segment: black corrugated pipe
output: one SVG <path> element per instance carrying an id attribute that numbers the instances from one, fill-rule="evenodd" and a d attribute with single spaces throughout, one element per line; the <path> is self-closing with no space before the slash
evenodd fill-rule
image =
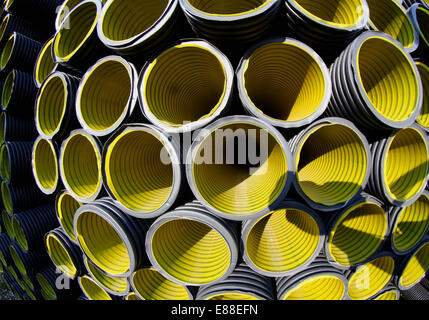
<path id="1" fill-rule="evenodd" d="M 206 285 L 199 288 L 195 299 L 198 300 L 275 300 L 275 295 L 273 285 L 271 279 L 257 273 L 251 269 L 244 263 L 240 263 L 228 277 L 220 282 L 210 285 Z"/>
<path id="2" fill-rule="evenodd" d="M 15 297 L 21 300 L 23 300 L 23 296 L 25 293 L 25 291 L 21 288 L 16 279 L 15 279 L 9 275 L 5 274 L 2 276 L 5 277 L 6 282 L 9 288 Z"/>
<path id="3" fill-rule="evenodd" d="M 101 57 L 108 55 L 111 51 L 102 44 L 97 35 L 96 25 L 101 13 L 102 5 L 100 1 L 96 0 L 85 0 L 74 7 L 65 18 L 55 35 L 52 46 L 52 55 L 55 62 L 83 73 Z"/>
<path id="4" fill-rule="evenodd" d="M 423 101 L 423 91 L 422 82 L 416 65 L 409 53 L 405 51 L 400 43 L 385 33 L 373 31 L 366 31 L 355 39 L 341 54 L 330 67 L 333 89 L 333 95 L 327 110 L 327 115 L 343 117 L 350 120 L 361 126 L 374 130 L 390 130 L 395 128 L 399 129 L 412 125 L 420 114 Z"/>
<path id="5" fill-rule="evenodd" d="M 401 3 L 403 7 L 408 9 L 410 7 L 415 4 L 420 4 L 425 7 L 428 8 L 429 8 L 429 1 L 427 0 L 401 0 L 403 1 Z"/>
<path id="6" fill-rule="evenodd" d="M 166 278 L 176 283 L 188 286 L 198 286 L 216 283 L 229 276 L 234 269 L 239 258 L 238 230 L 234 224 L 211 214 L 205 207 L 198 203 L 192 202 L 160 216 L 151 225 L 147 233 L 145 242 L 147 255 L 152 265 Z"/>
<path id="7" fill-rule="evenodd" d="M 325 256 L 321 255 L 304 270 L 292 276 L 279 278 L 276 279 L 277 293 L 278 300 L 346 300 L 348 293 L 348 280 L 341 271 L 335 268 L 327 262 Z"/>
<path id="8" fill-rule="evenodd" d="M 63 229 L 59 227 L 46 233 L 45 240 L 46 249 L 52 262 L 59 270 L 72 279 L 81 276 L 85 273 L 85 267 L 83 261 L 82 252 L 79 246 L 70 241 Z"/>
<path id="9" fill-rule="evenodd" d="M 45 300 L 76 300 L 82 293 L 76 280 L 72 280 L 68 278 L 64 278 L 64 275 L 52 265 L 49 265 L 42 269 L 36 274 L 36 278 L 41 288 L 41 293 Z"/>
<path id="10" fill-rule="evenodd" d="M 12 265 L 13 263 L 12 256 L 11 258 L 9 247 L 12 241 L 9 235 L 5 233 L 1 233 L 3 234 L 0 234 L 0 259 L 2 263 L 5 268 Z"/>
<path id="11" fill-rule="evenodd" d="M 17 69 L 23 71 L 27 73 L 32 74 L 34 67 L 36 61 L 39 53 L 42 47 L 42 43 L 36 41 L 17 32 L 13 32 L 11 36 L 8 39 L 1 53 L 0 64 L 0 71 L 9 71 L 13 69 Z"/>
<path id="12" fill-rule="evenodd" d="M 363 0 L 331 1 L 321 0 L 312 1 L 300 0 L 285 0 L 287 14 L 288 26 L 292 36 L 318 49 L 318 53 L 322 55 L 326 60 L 328 64 L 360 33 L 364 30 L 369 21 L 369 15 L 370 11 L 367 2 Z"/>
<path id="13" fill-rule="evenodd" d="M 7 141 L 0 147 L 0 171 L 2 179 L 8 184 L 17 185 L 27 184 L 29 180 L 33 180 L 32 174 L 31 163 L 31 157 L 33 145 L 32 142 L 11 142 Z"/>
<path id="14" fill-rule="evenodd" d="M 117 277 L 127 277 L 140 267 L 147 264 L 148 262 L 144 247 L 146 232 L 148 228 L 149 221 L 135 218 L 126 214 L 114 205 L 113 201 L 108 198 L 103 198 L 92 203 L 83 205 L 76 211 L 74 218 L 74 232 L 77 238 L 79 245 L 88 258 L 109 275 Z"/>
<path id="15" fill-rule="evenodd" d="M 37 136 L 37 132 L 35 128 L 33 119 L 28 118 L 24 118 L 11 114 L 7 112 L 1 112 L 0 117 L 0 144 L 2 144 L 6 141 L 33 141 Z"/>
<path id="16" fill-rule="evenodd" d="M 1 184 L 1 194 L 3 199 L 3 203 L 6 210 L 10 215 L 21 212 L 39 205 L 45 204 L 51 202 L 54 197 L 43 194 L 39 189 L 34 181 L 25 185 L 8 185 L 3 181 Z"/>
<path id="17" fill-rule="evenodd" d="M 80 79 L 65 73 L 56 71 L 52 73 L 45 79 L 40 88 L 35 99 L 35 118 L 36 128 L 40 136 L 46 139 L 61 141 L 69 134 L 71 130 L 79 128 L 79 123 L 76 116 L 75 109 L 75 101 Z"/>
<path id="18" fill-rule="evenodd" d="M 429 291 L 419 283 L 407 290 L 403 290 L 401 291 L 401 295 L 405 300 L 424 301 L 428 301 L 429 299 Z"/>
<path id="19" fill-rule="evenodd" d="M 378 137 L 379 140 L 371 143 L 371 152 L 373 157 L 372 170 L 368 185 L 368 191 L 388 204 L 400 207 L 405 207 L 410 205 L 416 201 L 424 191 L 426 186 L 429 169 L 429 138 L 419 125 L 415 124 L 412 126 L 391 132 L 387 137 Z"/>
<path id="20" fill-rule="evenodd" d="M 390 284 L 380 291 L 377 295 L 372 298 L 372 300 L 389 300 L 393 301 L 400 300 L 401 294 L 400 296 L 400 292 L 397 287 L 392 284 Z"/>
<path id="21" fill-rule="evenodd" d="M 187 18 L 193 29 L 199 36 L 207 39 L 224 47 L 232 44 L 236 47 L 242 47 L 260 40 L 270 32 L 275 24 L 274 23 L 278 17 L 282 0 L 269 0 L 243 1 L 231 0 L 225 1 L 189 0 L 179 0 L 180 4 Z"/>
<path id="22" fill-rule="evenodd" d="M 11 256 L 13 261 L 15 265 L 18 269 L 23 275 L 29 274 L 33 275 L 43 268 L 47 266 L 50 262 L 49 257 L 45 249 L 32 250 L 27 252 L 24 251 L 17 242 L 11 242 L 9 247 Z"/>
<path id="23" fill-rule="evenodd" d="M 44 242 L 43 238 L 46 233 L 54 228 L 58 227 L 58 222 L 56 217 L 55 207 L 53 203 L 46 205 L 32 208 L 14 215 L 11 220 L 14 231 L 15 239 L 21 247 L 22 249 L 26 251 L 44 248 Z"/>
<path id="24" fill-rule="evenodd" d="M 8 114 L 13 114 L 23 118 L 34 118 L 34 101 L 37 93 L 37 89 L 34 85 L 31 74 L 14 69 L 9 72 L 3 86 L 1 98 L 1 102 L 2 110 L 7 111 Z"/>
<path id="25" fill-rule="evenodd" d="M 413 52 L 413 56 L 421 58 L 427 58 L 429 54 L 429 6 L 424 6 L 418 3 L 415 3 L 408 9 L 407 13 L 410 19 L 413 24 L 416 31 L 417 42 L 418 46 L 416 50 Z"/>
<path id="26" fill-rule="evenodd" d="M 359 197 L 342 210 L 332 216 L 327 224 L 327 232 L 324 250 L 327 260 L 336 268 L 345 270 L 364 262 L 381 249 L 384 242 L 387 238 L 389 234 L 388 216 L 381 201 L 370 195 L 363 193 Z"/>
<path id="27" fill-rule="evenodd" d="M 304 129 L 289 141 L 293 153 L 295 174 L 294 187 L 301 196 L 312 208 L 323 211 L 334 211 L 342 208 L 355 199 L 365 187 L 370 176 L 371 160 L 369 145 L 366 138 L 353 123 L 342 118 L 333 117 L 320 119 Z M 320 168 L 330 168 L 321 171 Z"/>

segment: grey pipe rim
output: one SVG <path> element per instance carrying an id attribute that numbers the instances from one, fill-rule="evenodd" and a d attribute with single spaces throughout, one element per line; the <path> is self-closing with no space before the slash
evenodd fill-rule
<path id="1" fill-rule="evenodd" d="M 325 63 L 318 53 L 308 45 L 301 41 L 288 37 L 275 37 L 260 42 L 248 49 L 242 58 L 236 72 L 238 92 L 240 98 L 247 112 L 251 115 L 261 119 L 271 124 L 272 126 L 286 128 L 294 128 L 304 126 L 312 123 L 324 113 L 330 101 L 332 93 L 332 83 L 329 70 Z M 325 91 L 323 99 L 316 111 L 302 120 L 294 121 L 284 121 L 272 118 L 266 115 L 256 107 L 247 94 L 244 85 L 244 70 L 248 61 L 256 50 L 270 43 L 291 43 L 304 50 L 317 62 L 322 72 L 325 79 Z"/>
<path id="2" fill-rule="evenodd" d="M 229 116 L 219 119 L 205 127 L 194 139 L 193 142 L 186 155 L 186 165 L 185 169 L 188 183 L 193 193 L 199 202 L 205 206 L 208 210 L 222 218 L 232 220 L 240 221 L 248 219 L 257 218 L 269 213 L 272 209 L 277 207 L 283 200 L 291 187 L 295 176 L 293 161 L 293 156 L 288 143 L 281 133 L 268 123 L 260 119 L 248 116 L 238 115 L 233 116 Z M 287 165 L 287 177 L 281 192 L 277 198 L 270 204 L 266 208 L 254 213 L 244 215 L 244 216 L 225 213 L 211 206 L 200 194 L 193 179 L 193 159 L 200 144 L 203 140 L 218 128 L 220 127 L 235 122 L 241 122 L 255 125 L 264 129 L 274 136 L 281 147 L 286 159 Z"/>

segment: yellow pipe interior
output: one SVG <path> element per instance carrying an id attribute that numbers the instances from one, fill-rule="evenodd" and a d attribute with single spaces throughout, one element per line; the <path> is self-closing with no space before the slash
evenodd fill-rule
<path id="1" fill-rule="evenodd" d="M 429 66 L 421 62 L 416 62 L 416 65 L 419 71 L 423 86 L 423 104 L 421 113 L 417 119 L 416 121 L 425 128 L 429 130 Z"/>
<path id="2" fill-rule="evenodd" d="M 12 240 L 16 239 L 15 238 L 14 230 L 12 226 L 11 219 L 6 211 L 7 210 L 2 210 L 1 217 L 7 233 Z M 2 254 L 3 259 L 2 260 L 5 265 L 6 265 L 6 260 L 5 262 L 4 258 Z"/>
<path id="3" fill-rule="evenodd" d="M 9 104 L 15 85 L 15 79 L 16 75 L 14 70 L 13 70 L 8 73 L 8 74 L 3 85 L 1 101 L 2 101 L 2 106 L 3 106 L 5 110 Z"/>
<path id="4" fill-rule="evenodd" d="M 37 273 L 36 275 L 36 279 L 38 282 L 41 288 L 41 292 L 43 296 L 46 300 L 57 300 L 57 296 L 54 289 L 52 287 L 47 280 L 41 273 Z"/>
<path id="5" fill-rule="evenodd" d="M 59 269 L 68 276 L 73 277 L 77 274 L 77 269 L 73 262 L 72 258 L 71 258 L 70 254 L 58 238 L 58 237 L 52 234 L 49 234 L 46 239 L 46 247 L 49 255 L 54 263 L 57 267 Z"/>
<path id="6" fill-rule="evenodd" d="M 428 44 L 429 46 L 429 10 L 421 6 L 417 8 L 416 12 L 416 16 L 418 23 L 420 31 L 420 36 L 421 40 L 425 42 L 427 46 Z"/>
<path id="7" fill-rule="evenodd" d="M 205 13 L 210 15 L 221 16 L 237 15 L 241 15 L 257 11 L 259 9 L 269 3 L 269 0 L 230 0 L 219 0 L 215 1 L 205 0 L 188 0 L 187 2 L 193 7 L 197 10 Z"/>
<path id="8" fill-rule="evenodd" d="M 13 33 L 9 38 L 4 46 L 1 54 L 0 63 L 0 68 L 3 69 L 6 67 L 13 53 L 13 52 L 15 45 L 15 37 Z"/>
<path id="9" fill-rule="evenodd" d="M 7 212 L 7 213 L 11 214 L 14 212 L 12 212 L 13 210 L 11 197 L 8 185 L 3 181 L 1 184 L 1 192 L 3 203 L 4 206 Z"/>
<path id="10" fill-rule="evenodd" d="M 85 262 L 88 271 L 93 278 L 106 288 L 107 288 L 115 292 L 121 293 L 127 290 L 127 279 L 125 278 L 118 278 L 109 276 L 104 273 L 95 265 L 90 261 L 87 258 Z"/>
<path id="11" fill-rule="evenodd" d="M 429 268 L 429 242 L 424 243 L 413 255 L 408 262 L 400 277 L 399 281 L 402 286 L 406 288 L 410 287 L 419 282 L 422 277 L 426 274 Z"/>
<path id="12" fill-rule="evenodd" d="M 39 139 L 34 147 L 33 158 L 35 177 L 41 186 L 46 190 L 52 190 L 55 186 L 59 178 L 59 172 L 57 159 L 56 152 L 52 144 L 49 140 Z"/>
<path id="13" fill-rule="evenodd" d="M 28 249 L 28 242 L 24 231 L 19 221 L 16 217 L 12 217 L 11 219 L 11 223 L 13 230 L 13 234 L 14 232 L 15 239 L 21 247 L 22 248 L 27 251 Z"/>
<path id="14" fill-rule="evenodd" d="M 112 300 L 112 299 L 106 291 L 101 287 L 91 278 L 87 276 L 84 276 L 78 279 L 81 285 L 81 287 L 86 296 L 91 300 L 96 300 L 101 301 Z"/>
<path id="15" fill-rule="evenodd" d="M 5 181 L 9 181 L 10 177 L 10 169 L 9 154 L 8 149 L 6 144 L 3 144 L 0 149 L 0 172 L 1 178 Z"/>
<path id="16" fill-rule="evenodd" d="M 236 300 L 261 300 L 249 293 L 231 292 L 227 293 L 215 294 L 205 299 L 208 300 L 231 301 Z"/>
<path id="17" fill-rule="evenodd" d="M 290 290 L 284 295 L 283 300 L 340 300 L 343 298 L 346 288 L 342 280 L 336 276 L 330 275 L 317 275 L 304 280 L 298 285 Z"/>
<path id="18" fill-rule="evenodd" d="M 42 84 L 45 79 L 51 74 L 56 65 L 54 61 L 51 53 L 53 41 L 55 39 L 51 38 L 43 47 L 36 62 L 36 68 L 35 73 L 36 81 L 40 84 Z"/>
<path id="19" fill-rule="evenodd" d="M 82 203 L 78 201 L 69 193 L 65 192 L 58 197 L 57 208 L 57 212 L 61 225 L 70 238 L 75 241 L 77 240 L 75 234 L 74 235 L 73 222 L 74 216 L 77 210 L 82 204 Z"/>
<path id="20" fill-rule="evenodd" d="M 375 298 L 373 299 L 376 300 L 398 300 L 398 295 L 396 291 L 392 290 L 388 291 L 387 291 L 381 294 Z"/>

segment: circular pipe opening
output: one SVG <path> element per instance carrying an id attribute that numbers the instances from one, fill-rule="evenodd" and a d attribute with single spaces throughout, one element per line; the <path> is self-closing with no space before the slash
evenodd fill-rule
<path id="1" fill-rule="evenodd" d="M 217 230 L 202 222 L 188 219 L 173 219 L 165 222 L 154 231 L 151 241 L 151 248 L 154 259 L 160 268 L 173 278 L 181 282 L 196 285 L 202 285 L 215 281 L 223 276 L 229 270 L 231 258 L 231 251 L 226 240 Z"/>
<path id="2" fill-rule="evenodd" d="M 102 217 L 96 213 L 87 211 L 80 214 L 75 222 L 75 226 L 76 234 L 79 244 L 90 260 L 94 262 L 101 269 L 111 275 L 117 275 L 124 274 L 130 270 L 130 254 L 124 242 L 118 233 L 112 225 Z"/>
<path id="3" fill-rule="evenodd" d="M 209 300 L 214 301 L 214 300 L 219 301 L 224 301 L 243 300 L 260 300 L 260 299 L 250 294 L 245 293 L 233 292 L 227 292 L 229 293 L 224 292 L 226 293 L 215 294 L 206 298 L 205 300 Z"/>
<path id="4" fill-rule="evenodd" d="M 28 251 L 28 242 L 24 231 L 18 219 L 14 216 L 11 219 L 11 224 L 13 231 L 15 240 L 16 240 L 23 250 Z"/>
<path id="5" fill-rule="evenodd" d="M 142 300 L 133 292 L 132 292 L 128 294 L 126 298 L 126 300 L 135 300 L 137 301 Z"/>
<path id="6" fill-rule="evenodd" d="M 253 265 L 264 273 L 279 275 L 283 273 L 294 272 L 303 267 L 313 259 L 320 249 L 321 239 L 321 231 L 318 223 L 311 214 L 299 209 L 290 207 L 275 210 L 256 221 L 249 230 L 245 239 L 245 253 Z"/>
<path id="7" fill-rule="evenodd" d="M 395 262 L 393 258 L 389 256 L 385 256 L 373 260 L 358 267 L 349 280 L 349 297 L 354 300 L 367 300 L 383 289 L 392 278 L 395 266 Z"/>
<path id="8" fill-rule="evenodd" d="M 15 247 L 12 245 L 10 245 L 9 250 L 10 248 L 10 253 L 13 261 L 15 265 L 21 273 L 22 274 L 26 275 L 27 273 L 25 266 L 18 254 Z"/>
<path id="9" fill-rule="evenodd" d="M 286 142 L 282 141 L 281 137 L 274 128 L 266 127 L 265 123 L 254 121 L 249 117 L 241 118 L 224 118 L 204 130 L 206 135 L 201 142 L 195 142 L 188 156 L 188 179 L 193 185 L 196 196 L 219 214 L 228 218 L 239 220 L 250 216 L 269 212 L 269 208 L 288 190 L 290 179 L 289 171 L 291 164 L 289 152 Z M 260 158 L 255 155 L 251 151 L 260 152 Z"/>
<path id="10" fill-rule="evenodd" d="M 101 177 L 101 157 L 99 148 L 93 138 L 81 131 L 72 134 L 63 144 L 61 150 L 62 150 L 60 162 L 61 176 L 64 184 L 70 193 L 72 193 L 79 201 L 87 201 L 92 198 L 96 197 L 102 186 Z"/>
<path id="11" fill-rule="evenodd" d="M 15 238 L 14 230 L 12 226 L 11 219 L 8 214 L 4 209 L 1 214 L 1 217 L 7 233 L 12 240 L 16 239 Z M 4 260 L 4 256 L 2 260 L 7 266 L 6 260 Z"/>
<path id="12" fill-rule="evenodd" d="M 421 132 L 413 128 L 406 128 L 397 132 L 393 137 L 387 147 L 384 158 L 383 183 L 389 196 L 394 200 L 404 202 L 413 198 L 423 190 L 426 184 L 427 180 L 429 165 L 429 154 L 426 139 Z"/>
<path id="13" fill-rule="evenodd" d="M 427 130 L 429 130 L 429 66 L 421 62 L 417 61 L 416 64 L 422 81 L 423 87 L 423 104 L 421 112 L 417 120 L 418 123 Z"/>
<path id="14" fill-rule="evenodd" d="M 79 278 L 79 284 L 82 290 L 87 297 L 91 300 L 101 300 L 103 301 L 108 300 L 112 300 L 112 299 L 108 293 L 99 285 L 91 278 L 87 276 L 84 276 Z"/>
<path id="15" fill-rule="evenodd" d="M 3 144 L 0 149 L 0 173 L 1 177 L 5 182 L 10 180 L 10 167 L 9 154 L 7 146 L 7 144 Z"/>
<path id="16" fill-rule="evenodd" d="M 311 130 L 301 142 L 296 153 L 296 176 L 298 185 L 301 190 L 311 201 L 324 206 L 336 206 L 349 200 L 362 188 L 369 171 L 369 161 L 365 144 L 361 137 L 351 128 L 343 124 L 335 123 L 333 124 L 323 124 Z M 324 167 L 324 171 L 319 169 Z"/>
<path id="17" fill-rule="evenodd" d="M 55 148 L 51 141 L 43 138 L 39 138 L 34 143 L 32 156 L 33 174 L 36 182 L 39 187 L 43 192 L 48 193 L 54 192 L 58 183 L 59 178 L 59 174 L 57 158 L 57 153 Z"/>
<path id="18" fill-rule="evenodd" d="M 208 43 L 201 41 L 195 41 L 177 45 L 168 49 L 147 65 L 142 76 L 141 98 L 144 112 L 152 122 L 168 130 L 183 130 L 190 126 L 204 125 L 223 110 L 228 102 L 232 87 L 233 77 L 232 67 L 224 56 Z"/>
<path id="19" fill-rule="evenodd" d="M 88 1 L 77 6 L 67 15 L 60 27 L 54 38 L 53 49 L 54 47 L 54 54 L 56 58 L 62 61 L 68 61 L 83 45 L 93 32 L 97 24 L 99 7 L 98 2 Z"/>
<path id="20" fill-rule="evenodd" d="M 41 288 L 41 292 L 43 296 L 46 300 L 57 300 L 57 296 L 54 289 L 53 288 L 43 274 L 39 273 L 36 274 L 36 279 L 38 282 Z"/>
<path id="21" fill-rule="evenodd" d="M 342 279 L 336 276 L 332 275 L 316 275 L 303 280 L 297 285 L 291 289 L 287 291 L 285 295 L 282 298 L 282 300 L 341 300 L 343 297 L 346 290 L 346 287 Z M 326 290 L 327 287 L 330 290 Z"/>
<path id="22" fill-rule="evenodd" d="M 52 138 L 59 131 L 64 118 L 67 106 L 67 98 L 68 94 L 67 89 L 67 84 L 64 76 L 60 73 L 55 73 L 46 80 L 42 85 L 38 94 L 38 97 L 36 101 L 36 127 L 39 133 L 47 138 Z"/>
<path id="23" fill-rule="evenodd" d="M 3 109 L 6 110 L 10 102 L 13 92 L 15 84 L 15 79 L 16 75 L 14 70 L 10 71 L 12 72 L 9 72 L 5 80 L 2 91 L 2 95 L 1 100 Z"/>
<path id="24" fill-rule="evenodd" d="M 188 3 L 195 9 L 205 14 L 217 16 L 227 16 L 232 15 L 232 16 L 248 14 L 257 11 L 266 5 L 271 1 L 269 0 L 247 0 L 243 1 L 237 0 L 223 0 L 219 1 L 199 0 L 187 0 Z"/>
<path id="25" fill-rule="evenodd" d="M 429 225 L 429 193 L 426 192 L 419 197 L 418 200 L 411 205 L 402 209 L 395 221 L 391 237 L 392 237 L 392 242 L 395 249 L 401 252 L 406 252 L 414 248 L 427 232 Z"/>
<path id="26" fill-rule="evenodd" d="M 408 261 L 399 279 L 399 283 L 402 288 L 409 288 L 418 283 L 425 275 L 429 269 L 429 242 L 426 242 L 418 248 Z"/>
<path id="27" fill-rule="evenodd" d="M 57 10 L 57 14 L 55 23 L 56 29 L 57 30 L 59 29 L 62 23 L 67 16 L 70 12 L 74 8 L 79 4 L 85 0 L 65 0 Z M 103 0 L 103 4 L 105 1 Z"/>
<path id="28" fill-rule="evenodd" d="M 127 278 L 119 278 L 108 276 L 93 263 L 87 259 L 84 259 L 85 266 L 89 273 L 94 279 L 100 285 L 109 292 L 109 290 L 113 293 L 117 294 L 117 295 L 128 291 L 128 287 Z"/>
<path id="29" fill-rule="evenodd" d="M 0 42 L 2 41 L 5 35 L 5 32 L 9 22 L 10 18 L 10 14 L 7 14 L 2 21 L 1 25 L 0 26 Z"/>
<path id="30" fill-rule="evenodd" d="M 126 61 L 120 58 L 108 57 L 95 65 L 86 73 L 81 82 L 76 99 L 76 110 L 79 121 L 84 129 L 88 129 L 91 134 L 99 135 L 109 133 L 116 129 L 122 122 L 126 115 L 131 103 L 135 102 L 134 75 L 133 69 L 128 65 Z"/>
<path id="31" fill-rule="evenodd" d="M 136 293 L 141 299 L 146 300 L 190 300 L 190 296 L 185 286 L 175 283 L 167 279 L 161 275 L 158 271 L 153 268 L 144 268 L 135 272 L 132 277 L 132 281 L 133 287 Z"/>
<path id="32" fill-rule="evenodd" d="M 82 204 L 82 203 L 75 199 L 71 194 L 67 192 L 63 192 L 62 194 L 58 196 L 56 204 L 56 210 L 59 221 L 61 225 L 66 233 L 73 241 L 77 241 L 76 237 L 74 233 L 73 224 L 74 216 L 77 210 Z"/>
<path id="33" fill-rule="evenodd" d="M 7 185 L 4 180 L 1 184 L 1 193 L 3 201 L 3 204 L 8 214 L 12 214 L 13 212 L 13 206 L 10 191 L 8 185 Z"/>
<path id="34" fill-rule="evenodd" d="M 424 41 L 427 46 L 429 46 L 429 10 L 426 9 L 420 6 L 416 10 L 416 17 L 418 24 L 420 39 Z"/>
<path id="35" fill-rule="evenodd" d="M 67 249 L 59 238 L 53 234 L 48 234 L 46 238 L 46 247 L 49 255 L 52 261 L 56 266 L 62 272 L 72 278 L 78 273 L 77 269 L 73 262 L 73 261 Z"/>
<path id="36" fill-rule="evenodd" d="M 1 112 L 0 115 L 0 145 L 1 145 L 5 142 L 6 134 L 7 119 L 6 112 Z"/>
<path id="37" fill-rule="evenodd" d="M 143 128 L 138 130 L 128 130 L 117 136 L 107 148 L 104 159 L 104 169 L 108 188 L 119 202 L 128 209 L 137 212 L 141 215 L 159 210 L 164 206 L 172 195 L 176 188 L 177 166 L 172 165 L 174 160 L 170 163 L 163 163 L 161 156 L 165 150 L 167 142 L 157 132 Z"/>
<path id="38" fill-rule="evenodd" d="M 15 44 L 15 33 L 13 33 L 9 38 L 4 46 L 1 54 L 0 63 L 0 69 L 3 70 L 4 70 L 8 63 L 11 57 L 14 50 Z"/>
<path id="39" fill-rule="evenodd" d="M 379 204 L 365 200 L 365 201 L 352 205 L 341 214 L 331 229 L 327 243 L 327 247 L 329 254 L 335 263 L 340 265 L 349 267 L 363 262 L 376 252 L 384 240 L 388 229 L 387 215 L 383 209 Z"/>
<path id="40" fill-rule="evenodd" d="M 246 61 L 239 74 L 239 88 L 242 87 L 245 102 L 249 107 L 251 113 L 260 116 L 269 121 L 272 125 L 285 126 L 298 126 L 315 118 L 321 114 L 328 104 L 331 93 L 331 84 L 328 69 L 322 60 L 312 49 L 300 42 L 290 39 L 280 42 L 273 42 L 265 44 L 255 50 Z"/>
<path id="41" fill-rule="evenodd" d="M 143 1 L 123 0 L 111 0 L 104 6 L 102 16 L 100 20 L 100 29 L 102 37 L 105 38 L 114 45 L 119 45 L 133 40 L 139 36 L 146 33 L 158 23 L 172 1 L 170 0 L 147 0 Z"/>
<path id="42" fill-rule="evenodd" d="M 56 64 L 53 59 L 51 54 L 52 50 L 52 46 L 54 38 L 53 37 L 45 43 L 40 52 L 35 65 L 34 77 L 36 81 L 36 84 L 39 88 L 41 85 L 50 74 L 55 70 Z"/>
<path id="43" fill-rule="evenodd" d="M 364 40 L 359 46 L 357 54 L 357 71 L 356 75 L 365 95 L 369 101 L 377 115 L 394 122 L 402 122 L 408 120 L 413 116 L 420 105 L 420 82 L 412 62 L 403 50 L 396 44 L 389 39 L 377 36 L 373 36 Z"/>
<path id="44" fill-rule="evenodd" d="M 390 300 L 392 301 L 399 300 L 400 296 L 397 290 L 390 290 L 385 292 L 384 292 L 373 299 L 374 300 Z"/>

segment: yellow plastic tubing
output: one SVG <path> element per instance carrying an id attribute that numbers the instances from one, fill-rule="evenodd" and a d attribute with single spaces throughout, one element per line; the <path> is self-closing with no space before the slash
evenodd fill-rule
<path id="1" fill-rule="evenodd" d="M 246 221 L 243 225 L 242 230 L 242 237 L 244 245 L 244 259 L 250 267 L 259 273 L 269 276 L 283 276 L 300 271 L 308 265 L 319 254 L 324 238 L 324 228 L 319 217 L 309 208 L 293 201 L 286 201 L 279 206 L 279 208 L 271 212 L 259 219 Z"/>
<path id="2" fill-rule="evenodd" d="M 199 11 L 215 16 L 244 15 L 244 14 L 254 12 L 268 4 L 271 1 L 267 0 L 252 0 L 240 1 L 236 0 L 222 1 L 216 1 L 214 2 L 206 0 L 188 0 L 187 2 L 192 6 Z"/>
<path id="3" fill-rule="evenodd" d="M 90 277 L 85 275 L 86 276 L 79 277 L 78 282 L 84 294 L 91 300 L 99 300 L 103 301 L 108 300 L 112 300 L 112 298 L 95 280 Z"/>
<path id="4" fill-rule="evenodd" d="M 419 282 L 425 275 L 429 269 L 429 239 L 427 238 L 422 241 L 416 250 L 405 260 L 403 269 L 401 271 L 397 282 L 399 290 L 405 290 L 410 288 Z"/>
<path id="5" fill-rule="evenodd" d="M 36 61 L 36 62 L 33 74 L 33 78 L 35 83 L 37 87 L 40 87 L 44 80 L 52 73 L 56 66 L 56 64 L 53 59 L 51 54 L 52 50 L 53 38 L 52 36 L 43 46 Z"/>
<path id="6" fill-rule="evenodd" d="M 417 44 L 413 25 L 402 5 L 392 0 L 366 0 L 370 9 L 370 26 L 376 30 L 390 35 L 401 43 L 407 51 L 411 52 L 417 48 Z"/>
<path id="7" fill-rule="evenodd" d="M 338 214 L 334 221 L 331 224 L 327 235 L 327 239 L 325 245 L 325 251 L 331 261 L 341 267 L 350 267 L 365 261 L 378 250 L 385 239 L 389 230 L 387 214 L 383 208 L 381 202 L 370 196 L 366 196 L 358 199 Z"/>
<path id="8" fill-rule="evenodd" d="M 420 76 L 422 80 L 423 88 L 423 104 L 422 108 L 421 113 L 417 119 L 416 121 L 427 131 L 429 131 L 429 66 L 421 61 L 417 61 L 416 63 Z"/>
<path id="9" fill-rule="evenodd" d="M 67 190 L 78 200 L 82 202 L 88 202 L 94 200 L 100 191 L 102 186 L 101 169 L 101 148 L 97 140 L 83 130 L 73 130 L 70 135 L 63 143 L 61 147 L 60 164 L 60 170 L 61 178 Z"/>
<path id="10" fill-rule="evenodd" d="M 325 119 L 319 121 L 303 131 L 296 140 L 292 142 L 294 151 L 296 176 L 295 185 L 299 191 L 310 205 L 321 210 L 334 210 L 339 208 L 356 196 L 365 186 L 369 178 L 371 158 L 368 144 L 365 137 L 355 128 L 353 124 L 343 119 Z"/>
<path id="11" fill-rule="evenodd" d="M 331 96 L 331 80 L 328 69 L 323 61 L 314 50 L 298 40 L 284 38 L 265 41 L 250 49 L 241 62 L 237 75 L 240 97 L 245 107 L 250 114 L 260 117 L 275 126 L 286 127 L 297 127 L 310 123 L 324 112 Z"/>
<path id="12" fill-rule="evenodd" d="M 80 3 L 84 1 L 85 0 L 65 0 L 57 10 L 57 14 L 55 22 L 55 27 L 57 31 L 60 28 L 61 24 L 69 13 L 76 6 Z M 108 0 L 100 0 L 103 4 Z"/>
<path id="13" fill-rule="evenodd" d="M 149 62 L 142 71 L 139 81 L 139 97 L 143 113 L 153 123 L 168 131 L 187 131 L 207 125 L 222 113 L 228 105 L 231 97 L 234 78 L 234 73 L 230 62 L 217 48 L 205 41 L 196 40 L 180 42 L 166 50 L 153 60 Z"/>
<path id="14" fill-rule="evenodd" d="M 380 256 L 359 266 L 352 274 L 349 278 L 349 289 L 348 294 L 351 299 L 356 300 L 365 300 L 370 299 L 376 295 L 389 283 L 393 276 L 395 267 L 395 260 L 391 255 L 385 254 L 380 254 Z"/>
<path id="15" fill-rule="evenodd" d="M 58 268 L 62 272 L 71 278 L 75 277 L 78 271 L 68 251 L 61 242 L 55 234 L 48 234 L 46 238 L 45 244 L 46 244 L 47 251 L 52 261 Z"/>
<path id="16" fill-rule="evenodd" d="M 118 128 L 127 116 L 133 112 L 137 101 L 137 72 L 132 64 L 118 56 L 109 56 L 101 59 L 94 64 L 84 75 L 80 83 L 76 98 L 76 113 L 79 121 L 83 128 L 91 134 L 98 136 L 109 134 Z"/>
<path id="17" fill-rule="evenodd" d="M 173 282 L 163 277 L 155 268 L 143 268 L 134 272 L 131 278 L 131 283 L 136 294 L 141 300 L 192 300 L 192 296 L 189 291 L 185 286 Z"/>
<path id="18" fill-rule="evenodd" d="M 41 191 L 42 190 L 44 193 L 49 194 L 55 192 L 59 181 L 59 174 L 57 149 L 52 141 L 38 136 L 33 145 L 32 158 L 32 164 L 33 174 L 35 181 Z"/>
<path id="19" fill-rule="evenodd" d="M 77 243 L 76 235 L 74 234 L 73 223 L 74 215 L 76 210 L 83 204 L 77 200 L 67 191 L 64 191 L 57 195 L 56 200 L 56 213 L 59 221 L 64 230 L 68 236 L 73 242 Z"/>
<path id="20" fill-rule="evenodd" d="M 206 127 L 196 138 L 187 155 L 186 167 L 188 182 L 197 199 L 210 209 L 214 213 L 227 219 L 240 220 L 259 217 L 271 211 L 268 207 L 277 205 L 284 197 L 290 188 L 293 174 L 292 156 L 288 145 L 281 134 L 273 127 L 265 122 L 253 117 L 241 116 L 230 116 L 218 120 Z M 257 161 L 251 157 L 250 147 L 256 150 L 264 150 L 264 155 Z M 244 155 L 245 159 L 239 159 Z"/>

